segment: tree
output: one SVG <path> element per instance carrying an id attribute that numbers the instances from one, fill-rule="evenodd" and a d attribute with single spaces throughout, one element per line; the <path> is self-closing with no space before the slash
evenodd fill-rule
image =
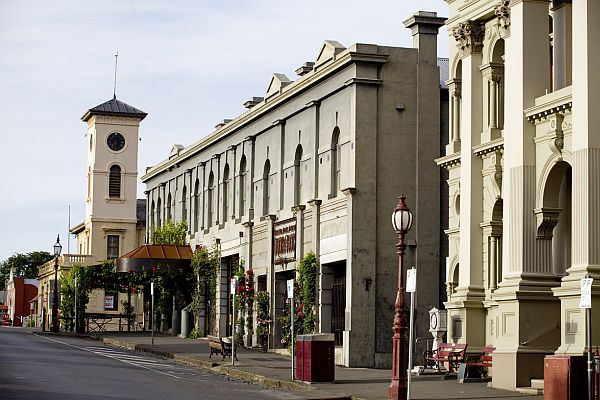
<path id="1" fill-rule="evenodd" d="M 4 290 L 6 281 L 10 274 L 10 269 L 14 267 L 16 276 L 24 276 L 25 278 L 34 279 L 38 277 L 38 267 L 42 265 L 54 257 L 49 253 L 44 251 L 35 251 L 26 254 L 16 253 L 0 263 L 0 290 Z"/>
<path id="2" fill-rule="evenodd" d="M 169 220 L 163 226 L 154 228 L 151 235 L 153 244 L 175 244 L 184 245 L 186 241 L 186 236 L 187 226 L 186 221 L 182 221 L 178 223 L 174 223 Z"/>

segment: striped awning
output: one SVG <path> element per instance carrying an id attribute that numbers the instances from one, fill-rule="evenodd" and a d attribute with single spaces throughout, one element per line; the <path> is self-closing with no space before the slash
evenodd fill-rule
<path id="1" fill-rule="evenodd" d="M 171 271 L 185 267 L 189 267 L 192 254 L 192 250 L 190 246 L 186 245 L 163 245 L 145 244 L 116 259 L 116 272 L 136 272 L 153 271 L 158 272 Z"/>

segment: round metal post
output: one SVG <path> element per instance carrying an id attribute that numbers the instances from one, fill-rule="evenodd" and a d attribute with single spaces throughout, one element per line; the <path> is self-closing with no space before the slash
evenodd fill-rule
<path id="1" fill-rule="evenodd" d="M 54 263 L 54 288 L 53 293 L 52 316 L 52 332 L 59 332 L 58 311 L 58 282 L 57 278 L 58 266 L 58 256 L 55 256 Z"/>
<path id="2" fill-rule="evenodd" d="M 406 205 L 405 200 L 405 196 L 401 194 L 397 205 L 394 211 L 392 220 L 399 240 L 396 246 L 398 257 L 398 279 L 397 292 L 395 304 L 395 315 L 393 323 L 392 354 L 392 377 L 388 393 L 388 399 L 393 400 L 407 400 L 407 395 L 408 344 L 408 327 L 405 306 L 405 296 L 403 272 L 403 260 L 407 246 L 405 242 L 405 235 L 411 227 L 412 217 L 410 210 Z M 399 217 L 400 223 L 398 225 L 398 213 L 401 213 Z M 407 222 L 406 226 L 403 221 Z"/>

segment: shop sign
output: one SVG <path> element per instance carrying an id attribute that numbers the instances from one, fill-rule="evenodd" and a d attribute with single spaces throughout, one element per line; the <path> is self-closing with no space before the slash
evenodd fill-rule
<path id="1" fill-rule="evenodd" d="M 274 226 L 274 263 L 277 265 L 286 264 L 295 260 L 296 252 L 296 220 L 292 219 L 284 222 L 279 223 Z"/>

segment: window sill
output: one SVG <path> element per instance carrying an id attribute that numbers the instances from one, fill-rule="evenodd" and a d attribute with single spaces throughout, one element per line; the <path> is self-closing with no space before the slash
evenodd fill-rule
<path id="1" fill-rule="evenodd" d="M 121 198 L 111 197 L 106 197 L 105 200 L 108 203 L 116 203 L 121 204 L 125 203 L 125 199 Z"/>

